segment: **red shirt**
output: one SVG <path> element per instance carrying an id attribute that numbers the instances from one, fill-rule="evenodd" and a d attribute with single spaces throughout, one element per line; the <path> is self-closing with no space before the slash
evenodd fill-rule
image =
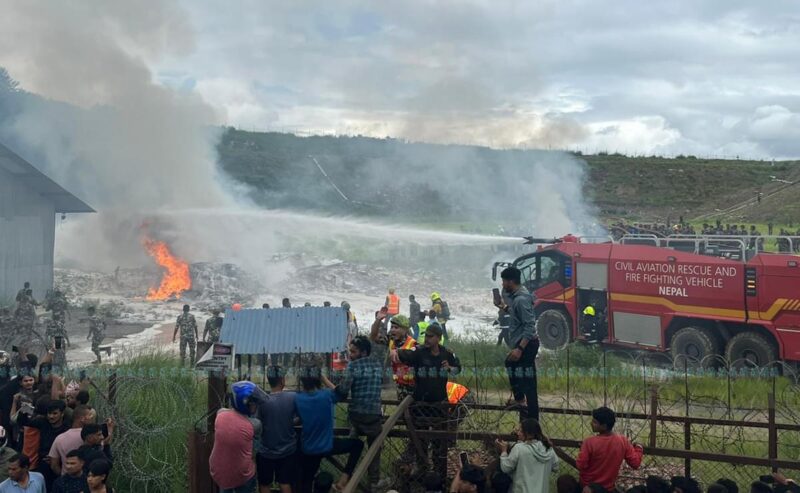
<path id="1" fill-rule="evenodd" d="M 255 475 L 255 468 L 252 453 L 253 449 L 254 431 L 253 425 L 247 417 L 233 410 L 224 409 L 219 411 L 215 420 L 215 430 L 214 443 L 209 462 L 211 477 L 221 489 L 232 489 L 243 485 Z"/>
<path id="2" fill-rule="evenodd" d="M 582 487 L 592 483 L 597 483 L 603 486 L 607 491 L 613 491 L 623 460 L 634 469 L 638 469 L 641 463 L 643 452 L 641 447 L 633 446 L 625 436 L 614 434 L 608 435 L 598 435 L 590 437 L 584 440 L 576 461 Z"/>

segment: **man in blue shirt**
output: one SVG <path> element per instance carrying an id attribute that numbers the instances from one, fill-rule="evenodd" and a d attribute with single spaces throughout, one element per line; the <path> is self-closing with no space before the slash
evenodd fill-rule
<path id="1" fill-rule="evenodd" d="M 382 427 L 381 398 L 381 388 L 383 377 L 383 366 L 377 359 L 370 357 L 372 344 L 366 336 L 356 336 L 349 345 L 349 353 L 350 361 L 342 381 L 337 387 L 323 375 L 322 381 L 328 389 L 333 389 L 339 399 L 346 399 L 349 394 L 351 398 L 348 408 L 348 418 L 351 425 L 350 438 L 357 438 L 361 435 L 367 436 L 367 443 L 370 447 L 374 440 L 380 435 Z M 380 452 L 370 464 L 368 471 L 372 491 L 384 490 L 387 485 L 380 484 Z"/>
<path id="2" fill-rule="evenodd" d="M 363 442 L 357 439 L 334 439 L 333 434 L 335 404 L 338 400 L 336 393 L 330 389 L 321 389 L 321 372 L 319 367 L 309 367 L 301 370 L 300 380 L 304 392 L 297 393 L 295 400 L 296 409 L 302 423 L 300 464 L 302 475 L 301 493 L 310 493 L 313 479 L 319 468 L 322 459 L 327 456 L 349 454 L 343 473 L 337 484 L 339 488 L 343 489 L 355 469 L 363 448 Z"/>
<path id="3" fill-rule="evenodd" d="M 45 482 L 42 474 L 35 472 L 29 471 L 30 461 L 28 457 L 22 454 L 18 454 L 9 458 L 8 467 L 8 478 L 0 484 L 0 493 L 46 493 Z"/>

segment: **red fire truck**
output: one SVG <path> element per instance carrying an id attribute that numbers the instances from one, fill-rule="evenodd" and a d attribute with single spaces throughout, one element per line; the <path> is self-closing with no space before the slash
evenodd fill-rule
<path id="1" fill-rule="evenodd" d="M 498 267 L 513 265 L 521 270 L 523 283 L 533 295 L 540 343 L 544 348 L 559 349 L 573 340 L 586 340 L 582 327 L 588 316 L 582 314 L 590 304 L 596 313 L 594 323 L 602 325 L 602 343 L 610 346 L 671 352 L 674 357 L 681 356 L 710 365 L 721 356 L 733 364 L 753 364 L 761 366 L 777 360 L 800 362 L 800 256 L 761 252 L 764 238 L 701 236 L 678 236 L 666 238 L 644 235 L 626 236 L 619 240 L 599 243 L 569 235 L 559 239 L 544 240 L 527 237 L 528 243 L 539 244 L 537 250 L 510 263 L 496 263 L 492 273 L 495 279 Z"/>

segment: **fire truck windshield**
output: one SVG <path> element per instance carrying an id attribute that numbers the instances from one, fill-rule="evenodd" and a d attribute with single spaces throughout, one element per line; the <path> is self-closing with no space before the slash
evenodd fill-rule
<path id="1" fill-rule="evenodd" d="M 549 252 L 546 254 L 538 253 L 530 256 L 526 256 L 517 260 L 514 264 L 521 272 L 521 276 L 522 284 L 531 292 L 553 282 L 557 281 L 564 285 L 563 272 L 564 272 L 563 265 L 564 260 L 561 255 Z"/>

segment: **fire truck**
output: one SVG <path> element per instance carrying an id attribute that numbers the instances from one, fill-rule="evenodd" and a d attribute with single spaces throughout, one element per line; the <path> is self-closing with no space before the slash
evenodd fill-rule
<path id="1" fill-rule="evenodd" d="M 674 356 L 715 366 L 723 356 L 730 364 L 763 366 L 775 361 L 800 362 L 800 256 L 762 252 L 763 242 L 770 237 L 673 236 L 665 238 L 648 235 L 627 235 L 618 240 L 595 241 L 568 235 L 562 238 L 548 240 L 526 237 L 527 243 L 538 244 L 536 251 L 509 262 L 495 262 L 491 278 L 496 279 L 498 267 L 513 266 L 521 270 L 523 285 L 533 294 L 537 329 L 542 347 L 553 350 L 561 348 L 575 340 L 588 340 L 582 329 L 588 315 L 583 314 L 586 307 L 591 305 L 596 314 L 593 322 L 602 326 L 600 343 L 613 347 L 669 352 Z"/>

